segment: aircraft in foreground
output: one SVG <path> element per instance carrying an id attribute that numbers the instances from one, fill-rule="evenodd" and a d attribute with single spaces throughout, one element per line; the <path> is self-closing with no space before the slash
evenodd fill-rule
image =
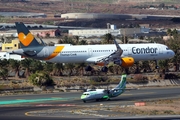
<path id="1" fill-rule="evenodd" d="M 102 89 L 89 89 L 81 95 L 81 100 L 84 102 L 92 100 L 97 100 L 95 101 L 104 100 L 110 100 L 110 98 L 116 97 L 120 95 L 125 91 L 126 87 L 126 75 L 122 75 L 121 78 L 121 80 L 118 85 L 114 88 L 110 90 Z"/>
<path id="2" fill-rule="evenodd" d="M 35 59 L 58 63 L 83 63 L 81 62 L 93 63 L 102 67 L 101 71 L 106 72 L 108 71 L 107 65 L 111 62 L 112 62 L 125 68 L 127 68 L 131 66 L 136 62 L 134 61 L 149 60 L 155 60 L 156 62 L 156 68 L 158 67 L 157 64 L 157 60 L 166 59 L 172 58 L 174 56 L 174 52 L 165 45 L 161 44 L 152 43 L 140 44 L 118 44 L 114 39 L 114 44 L 98 45 L 69 45 L 71 44 L 65 45 L 64 44 L 57 46 L 46 46 L 39 43 L 36 39 L 30 32 L 26 26 L 21 22 L 15 22 L 16 26 L 19 40 L 20 40 L 20 49 L 12 51 L 12 54 L 16 54 Z M 88 71 L 92 71 L 92 66 L 88 65 L 85 70 Z"/>

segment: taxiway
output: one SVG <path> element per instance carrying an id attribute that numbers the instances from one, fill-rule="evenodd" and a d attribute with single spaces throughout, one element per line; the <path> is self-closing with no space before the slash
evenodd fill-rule
<path id="1" fill-rule="evenodd" d="M 97 117 L 91 116 L 86 117 L 84 116 L 75 116 L 72 114 L 67 114 L 62 112 L 63 111 L 76 109 L 77 107 L 88 106 L 96 106 L 102 104 L 112 106 L 134 105 L 135 102 L 140 101 L 144 101 L 156 99 L 165 99 L 180 98 L 180 87 L 161 87 L 157 88 L 144 88 L 136 90 L 127 91 L 118 97 L 113 99 L 110 101 L 102 101 L 98 102 L 92 101 L 85 103 L 83 103 L 80 99 L 80 97 L 82 93 L 78 92 L 61 93 L 41 94 L 21 95 L 5 96 L 1 96 L 0 99 L 0 118 L 3 119 L 12 119 L 10 120 L 19 119 L 17 120 L 24 119 L 28 120 L 31 119 L 42 120 L 53 119 L 65 118 L 68 119 L 81 119 L 88 118 L 99 119 L 103 119 L 101 118 L 107 119 L 106 117 L 100 116 L 101 117 L 95 116 Z M 57 109 L 61 110 L 62 111 L 58 113 Z M 52 113 L 55 112 L 57 113 Z"/>

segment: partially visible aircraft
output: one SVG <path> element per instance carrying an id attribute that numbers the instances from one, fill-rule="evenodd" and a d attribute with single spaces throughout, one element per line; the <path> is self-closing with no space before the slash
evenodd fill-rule
<path id="1" fill-rule="evenodd" d="M 81 100 L 84 102 L 92 100 L 97 100 L 95 101 L 104 100 L 110 100 L 110 98 L 116 97 L 120 95 L 125 91 L 126 87 L 126 75 L 122 75 L 121 78 L 121 80 L 118 85 L 114 88 L 110 90 L 102 89 L 89 89 L 81 95 Z"/>
<path id="2" fill-rule="evenodd" d="M 173 57 L 175 53 L 165 45 L 161 44 L 152 43 L 140 44 L 118 44 L 114 39 L 114 44 L 100 45 L 69 45 L 49 46 L 44 46 L 44 44 L 41 39 L 41 41 L 43 45 L 39 43 L 36 39 L 30 32 L 26 26 L 21 22 L 15 22 L 16 26 L 21 48 L 17 50 L 13 50 L 11 54 L 16 54 L 35 59 L 40 60 L 49 61 L 47 62 L 66 63 L 83 63 L 81 62 L 93 63 L 102 67 L 101 71 L 103 72 L 107 72 L 108 70 L 107 65 L 111 62 L 112 62 L 125 68 L 127 68 L 131 66 L 136 62 L 134 61 L 149 60 L 155 60 L 156 62 L 156 68 L 158 68 L 157 64 L 157 60 L 166 59 L 172 58 Z M 84 69 L 87 71 L 91 71 L 92 67 L 89 65 Z"/>

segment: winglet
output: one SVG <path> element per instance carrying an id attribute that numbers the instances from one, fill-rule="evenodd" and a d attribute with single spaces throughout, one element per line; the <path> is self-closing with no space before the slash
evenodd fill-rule
<path id="1" fill-rule="evenodd" d="M 115 39 L 114 38 L 114 43 L 116 46 L 118 53 L 119 51 L 120 57 L 122 55 L 123 51 Z"/>
<path id="2" fill-rule="evenodd" d="M 19 41 L 20 39 L 20 44 L 21 48 L 30 47 L 41 46 L 43 46 L 39 44 L 39 43 L 28 29 L 22 22 L 15 22 L 16 27 L 18 35 Z"/>

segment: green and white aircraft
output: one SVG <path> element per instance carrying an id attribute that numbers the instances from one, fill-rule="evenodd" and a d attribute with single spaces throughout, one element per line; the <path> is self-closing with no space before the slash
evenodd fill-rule
<path id="1" fill-rule="evenodd" d="M 88 90 L 81 95 L 81 100 L 84 102 L 92 100 L 97 100 L 95 101 L 104 100 L 110 100 L 110 98 L 116 97 L 120 95 L 125 91 L 126 85 L 126 75 L 122 75 L 121 78 L 121 80 L 118 85 L 114 88 L 110 90 L 102 89 L 86 89 Z"/>

